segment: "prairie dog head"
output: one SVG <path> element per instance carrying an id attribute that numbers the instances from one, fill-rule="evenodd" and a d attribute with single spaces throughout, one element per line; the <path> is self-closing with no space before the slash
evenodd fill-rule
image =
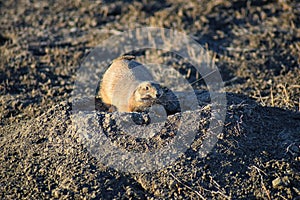
<path id="1" fill-rule="evenodd" d="M 163 91 L 160 85 L 159 84 L 147 81 L 140 83 L 137 87 L 134 93 L 135 101 L 139 102 L 150 103 L 150 104 L 155 102 L 162 96 L 163 92 Z"/>

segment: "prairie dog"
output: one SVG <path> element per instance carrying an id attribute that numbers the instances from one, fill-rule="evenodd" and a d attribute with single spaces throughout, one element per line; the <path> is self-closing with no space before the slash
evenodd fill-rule
<path id="1" fill-rule="evenodd" d="M 107 70 L 104 74 L 101 83 L 100 89 L 100 93 L 103 103 L 110 107 L 111 111 L 115 109 L 121 112 L 131 112 L 135 111 L 138 112 L 143 111 L 150 107 L 158 102 L 158 99 L 162 96 L 163 92 L 162 87 L 158 84 L 152 81 L 153 79 L 151 75 L 145 67 L 141 64 L 135 61 L 134 62 L 135 56 L 122 56 L 114 60 Z"/>

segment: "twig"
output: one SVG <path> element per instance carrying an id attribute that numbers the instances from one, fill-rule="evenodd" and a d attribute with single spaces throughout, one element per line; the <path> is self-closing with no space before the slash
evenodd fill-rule
<path id="1" fill-rule="evenodd" d="M 292 155 L 296 154 L 290 150 L 290 147 L 294 145 L 296 143 L 294 142 L 289 145 L 288 146 L 286 149 L 286 154 L 288 152 L 292 154 Z"/>
<path id="2" fill-rule="evenodd" d="M 211 75 L 212 74 L 218 70 L 214 70 L 210 72 L 197 80 L 191 83 L 191 85 L 192 85 L 200 81 L 201 80 L 202 80 L 207 77 Z"/>
<path id="3" fill-rule="evenodd" d="M 271 200 L 270 192 L 268 191 L 263 181 L 263 176 L 262 178 L 261 171 L 266 177 L 266 173 L 265 172 L 254 165 L 250 166 L 255 169 L 256 169 L 259 174 L 261 183 L 261 185 L 266 194 L 268 199 Z"/>
<path id="4" fill-rule="evenodd" d="M 283 196 L 279 194 L 280 197 L 285 200 L 289 200 Z"/>
<path id="5" fill-rule="evenodd" d="M 218 194 L 222 196 L 227 199 L 230 199 L 230 197 L 226 195 L 219 191 L 222 189 L 220 189 L 220 185 L 215 181 L 211 178 L 211 180 L 212 180 L 215 185 L 216 183 L 216 185 L 218 189 L 218 191 L 214 191 L 206 189 L 202 187 L 201 186 L 202 190 L 203 190 L 207 192 L 209 192 L 213 194 Z M 187 188 L 194 192 L 202 199 L 207 199 L 205 198 L 197 191 L 196 191 L 186 184 L 181 181 L 171 173 L 169 174 L 176 180 Z"/>
<path id="6" fill-rule="evenodd" d="M 225 191 L 222 191 L 222 190 L 219 184 L 211 177 L 210 177 L 212 182 L 215 184 L 218 190 L 217 192 L 213 191 L 210 192 L 214 193 L 219 194 L 225 198 L 228 199 L 229 199 L 231 198 L 223 193 L 221 193 Z M 221 190 L 222 192 L 220 192 Z"/>
<path id="7" fill-rule="evenodd" d="M 206 198 L 205 198 L 197 191 L 193 189 L 192 188 L 181 181 L 171 173 L 169 174 L 177 181 L 181 184 L 185 186 L 187 188 L 192 191 L 200 197 L 201 199 L 206 200 Z"/>
<path id="8" fill-rule="evenodd" d="M 272 85 L 270 91 L 271 101 L 271 105 L 274 107 L 275 106 L 274 101 L 273 89 Z"/>

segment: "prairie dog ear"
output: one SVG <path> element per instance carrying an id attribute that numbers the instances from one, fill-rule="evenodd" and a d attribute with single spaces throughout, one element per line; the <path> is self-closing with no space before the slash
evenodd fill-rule
<path id="1" fill-rule="evenodd" d="M 133 93 L 134 97 L 139 98 L 141 97 L 139 96 L 141 96 L 139 91 L 141 86 L 139 85 L 135 88 Z"/>

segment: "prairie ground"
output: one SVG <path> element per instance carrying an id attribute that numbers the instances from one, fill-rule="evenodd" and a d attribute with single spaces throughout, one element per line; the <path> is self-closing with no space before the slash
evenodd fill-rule
<path id="1" fill-rule="evenodd" d="M 108 1 L 0 1 L 0 179 L 0 199 L 46 198 L 119 199 L 268 199 L 300 199 L 300 3 L 296 1 L 281 0 L 271 1 L 230 1 L 224 0 L 210 1 L 206 0 L 196 1 Z M 70 101 L 77 72 L 85 58 L 102 41 L 128 30 L 147 26 L 167 28 L 181 32 L 193 38 L 206 49 L 220 71 L 227 95 L 227 111 L 222 136 L 208 155 L 202 158 L 198 153 L 208 128 L 207 122 L 211 116 L 206 107 L 190 112 L 191 117 L 203 116 L 195 140 L 185 154 L 169 166 L 159 170 L 147 173 L 133 173 L 122 172 L 106 166 L 91 154 L 76 135 L 78 129 L 72 125 L 72 105 Z M 146 151 L 147 141 L 137 144 L 135 140 L 131 139 L 124 143 L 122 136 L 118 137 L 114 131 L 108 129 L 105 133 L 123 147 Z M 153 143 L 163 145 L 175 135 L 168 128 L 167 133 L 158 133 Z M 115 116 L 102 110 L 96 112 L 103 126 L 111 128 L 110 120 Z M 142 61 L 148 58 L 151 51 L 146 50 L 137 54 L 138 59 Z M 168 60 L 168 55 L 157 51 L 156 59 Z M 207 89 L 203 80 L 195 85 L 196 89 Z M 184 65 L 172 63 L 178 71 L 185 71 Z M 189 77 L 192 82 L 200 78 L 193 72 Z M 82 124 L 91 119 L 93 115 L 86 115 L 86 119 L 82 120 Z M 170 122 L 177 116 L 170 116 Z"/>

